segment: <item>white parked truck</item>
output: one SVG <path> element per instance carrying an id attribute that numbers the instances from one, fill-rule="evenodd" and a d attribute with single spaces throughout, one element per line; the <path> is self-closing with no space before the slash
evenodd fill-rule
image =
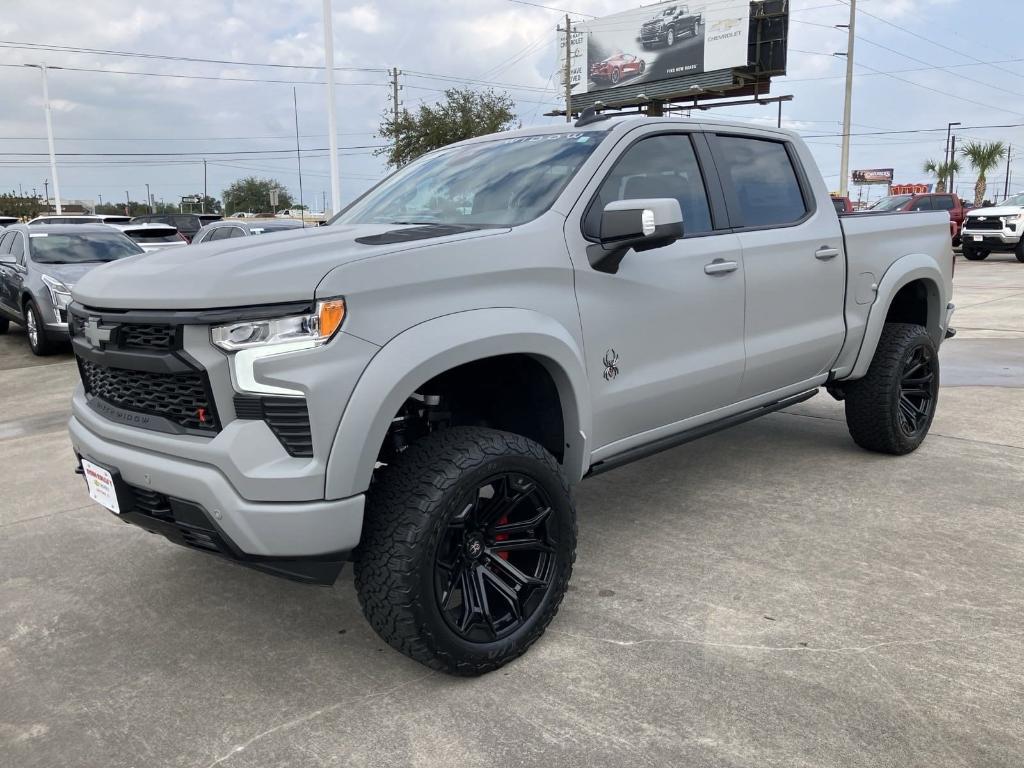
<path id="1" fill-rule="evenodd" d="M 823 388 L 844 401 L 851 437 L 867 450 L 900 455 L 916 449 L 929 430 L 939 391 L 938 348 L 950 330 L 952 257 L 946 212 L 839 217 L 805 144 L 793 132 L 711 119 L 604 117 L 588 113 L 573 125 L 522 130 L 476 138 L 426 154 L 371 189 L 324 227 L 262 238 L 239 238 L 125 260 L 90 272 L 75 286 L 70 329 L 83 380 L 75 395 L 69 432 L 92 496 L 128 522 L 252 567 L 316 583 L 333 583 L 344 561 L 354 561 L 358 597 L 373 628 L 396 649 L 434 668 L 468 676 L 494 670 L 525 651 L 551 622 L 565 593 L 577 550 L 573 486 L 592 475 L 807 399 Z"/>

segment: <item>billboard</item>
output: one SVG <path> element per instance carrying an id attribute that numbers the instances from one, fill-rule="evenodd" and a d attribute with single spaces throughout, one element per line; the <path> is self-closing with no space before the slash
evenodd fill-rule
<path id="1" fill-rule="evenodd" d="M 707 0 L 695 2 L 663 2 L 588 21 L 574 26 L 570 44 L 571 65 L 569 74 L 573 95 L 584 94 L 668 80 L 715 71 L 747 66 L 751 0 Z M 560 54 L 565 57 L 565 38 L 561 35 Z"/>
<path id="2" fill-rule="evenodd" d="M 852 170 L 852 180 L 854 184 L 864 185 L 881 184 L 890 185 L 893 180 L 894 169 L 889 168 L 885 169 L 876 169 Z"/>

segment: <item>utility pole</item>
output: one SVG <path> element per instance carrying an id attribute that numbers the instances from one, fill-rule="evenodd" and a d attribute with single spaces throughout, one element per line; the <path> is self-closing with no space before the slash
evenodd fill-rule
<path id="1" fill-rule="evenodd" d="M 102 196 L 102 194 L 98 194 L 99 204 L 102 208 L 103 203 Z"/>
<path id="2" fill-rule="evenodd" d="M 38 65 L 32 64 L 24 65 L 40 69 L 42 78 L 44 108 L 48 142 L 50 167 L 54 182 L 54 188 L 56 211 L 58 215 L 62 213 L 62 206 L 55 155 L 54 140 L 50 102 L 48 92 L 47 64 L 44 62 Z"/>
<path id="3" fill-rule="evenodd" d="M 332 12 L 332 0 L 323 0 L 325 62 L 326 66 L 327 100 L 331 186 L 331 213 L 340 209 L 340 176 L 337 141 L 336 111 L 335 106 L 334 53 L 334 42 Z M 300 203 L 301 201 L 301 172 L 300 174 Z"/>
<path id="4" fill-rule="evenodd" d="M 841 161 L 840 196 L 847 196 L 848 190 L 850 141 L 854 63 L 855 26 L 856 16 L 856 0 L 850 0 L 850 12 L 848 28 L 848 42 L 846 54 L 847 63 L 846 72 Z"/>
<path id="5" fill-rule="evenodd" d="M 1004 201 L 1008 196 L 1010 177 L 1011 158 L 1012 150 L 1012 145 L 1008 145 L 1007 150 L 1007 154 L 1006 173 L 1004 185 Z"/>
<path id="6" fill-rule="evenodd" d="M 203 185 L 203 198 L 201 204 L 201 212 L 206 214 L 205 207 L 205 201 L 207 197 L 207 162 L 205 158 L 203 160 L 203 174 L 204 178 Z"/>
<path id="7" fill-rule="evenodd" d="M 566 122 L 572 122 L 571 100 L 572 92 L 572 80 L 571 76 L 572 60 L 572 41 L 571 20 L 569 14 L 565 15 L 565 60 L 564 64 L 565 70 L 564 74 L 565 80 L 565 102 Z"/>
<path id="8" fill-rule="evenodd" d="M 297 94 L 295 86 L 293 86 L 293 104 L 295 124 L 296 147 L 297 157 L 297 164 L 299 183 L 300 205 L 300 216 L 304 226 L 304 209 L 303 188 L 301 168 L 301 156 L 299 126 L 297 104 Z M 332 177 L 332 184 L 336 180 Z M 331 0 L 327 0 L 328 5 Z"/>
<path id="9" fill-rule="evenodd" d="M 49 183 L 48 179 L 44 179 L 44 184 L 45 200 L 46 204 L 47 212 L 49 212 L 49 205 L 50 207 L 49 198 L 49 194 L 48 189 Z"/>
<path id="10" fill-rule="evenodd" d="M 399 138 L 397 129 L 399 116 L 399 92 L 401 88 L 398 81 L 398 76 L 403 73 L 395 67 L 389 73 L 391 77 L 392 101 L 392 117 L 395 134 L 394 142 L 395 146 L 395 155 L 397 158 L 398 140 Z"/>
<path id="11" fill-rule="evenodd" d="M 150 185 L 146 182 L 147 198 L 147 207 L 150 214 L 154 213 L 152 202 L 152 196 L 150 190 Z"/>
<path id="12" fill-rule="evenodd" d="M 125 193 L 126 197 L 126 202 L 125 215 L 129 216 L 131 215 L 130 210 L 130 198 L 129 193 L 126 189 Z"/>
<path id="13" fill-rule="evenodd" d="M 950 145 L 952 127 L 963 125 L 959 122 L 950 122 L 947 126 L 947 138 L 945 150 L 945 162 L 947 165 L 955 158 L 950 153 L 951 143 Z"/>

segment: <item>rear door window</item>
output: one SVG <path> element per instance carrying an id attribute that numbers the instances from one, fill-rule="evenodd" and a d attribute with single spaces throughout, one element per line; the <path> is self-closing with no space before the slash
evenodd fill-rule
<path id="1" fill-rule="evenodd" d="M 10 253 L 16 258 L 18 263 L 24 265 L 25 261 L 24 240 L 20 233 L 13 233 L 14 238 L 10 245 Z"/>
<path id="2" fill-rule="evenodd" d="M 217 241 L 229 238 L 231 236 L 230 231 L 231 227 L 221 227 L 216 229 L 207 237 L 206 242 L 213 241 Z"/>
<path id="3" fill-rule="evenodd" d="M 932 198 L 933 204 L 933 208 L 936 210 L 945 210 L 947 211 L 955 209 L 955 202 L 953 196 L 937 196 Z"/>
<path id="4" fill-rule="evenodd" d="M 14 235 L 14 233 L 8 233 L 0 237 L 0 255 L 9 254 Z"/>
<path id="5" fill-rule="evenodd" d="M 928 211 L 932 210 L 932 199 L 929 197 L 923 197 L 914 201 L 908 209 L 910 211 Z"/>
<path id="6" fill-rule="evenodd" d="M 717 167 L 725 185 L 731 193 L 730 212 L 735 224 L 741 227 L 765 227 L 791 225 L 801 220 L 810 212 L 793 162 L 785 142 L 741 136 L 718 135 L 712 143 Z"/>

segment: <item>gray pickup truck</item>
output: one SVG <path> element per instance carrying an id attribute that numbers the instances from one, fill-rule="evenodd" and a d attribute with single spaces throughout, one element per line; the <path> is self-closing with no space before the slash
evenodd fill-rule
<path id="1" fill-rule="evenodd" d="M 844 402 L 850 434 L 861 447 L 891 455 L 912 452 L 928 433 L 939 391 L 938 347 L 950 332 L 952 256 L 946 212 L 840 218 L 803 142 L 790 132 L 725 121 L 585 115 L 573 125 L 524 130 L 476 138 L 425 155 L 374 187 L 322 228 L 204 244 L 99 267 L 75 285 L 71 338 L 83 379 L 74 397 L 69 433 L 92 497 L 125 520 L 182 544 L 280 575 L 320 584 L 332 584 L 345 561 L 354 561 L 357 595 L 372 627 L 394 648 L 432 667 L 465 676 L 488 672 L 525 652 L 552 620 L 567 589 L 577 547 L 573 485 L 595 474 L 807 399 L 823 388 Z"/>

